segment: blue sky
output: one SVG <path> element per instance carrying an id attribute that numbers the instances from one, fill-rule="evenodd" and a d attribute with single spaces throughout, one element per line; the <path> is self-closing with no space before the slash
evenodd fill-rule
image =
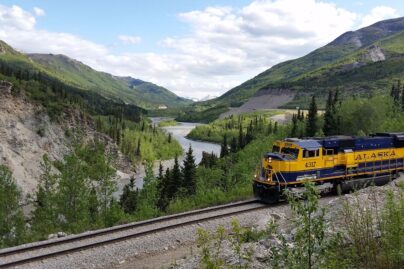
<path id="1" fill-rule="evenodd" d="M 160 84 L 182 96 L 200 98 L 219 95 L 275 64 L 285 60 L 301 56 L 331 41 L 343 32 L 356 29 L 378 20 L 401 16 L 404 10 L 404 1 L 362 1 L 264 0 L 249 1 L 245 0 L 209 0 L 111 1 L 92 1 L 7 0 L 0 3 L 0 37 L 19 50 L 26 52 L 61 53 L 84 62 L 98 70 L 110 72 L 116 75 L 129 75 Z"/>

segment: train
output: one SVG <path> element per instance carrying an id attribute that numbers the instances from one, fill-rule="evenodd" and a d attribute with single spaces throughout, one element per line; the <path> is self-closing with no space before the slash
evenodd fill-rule
<path id="1" fill-rule="evenodd" d="M 332 136 L 320 138 L 307 138 L 303 139 L 291 138 L 275 141 L 271 152 L 265 153 L 253 180 L 253 186 L 254 196 L 260 200 L 269 203 L 275 203 L 285 198 L 285 190 L 301 192 L 306 182 L 313 182 L 320 192 L 346 192 L 369 184 L 382 185 L 397 177 L 404 169 L 404 133 L 387 133 L 376 133 L 366 137 L 344 136 Z"/>

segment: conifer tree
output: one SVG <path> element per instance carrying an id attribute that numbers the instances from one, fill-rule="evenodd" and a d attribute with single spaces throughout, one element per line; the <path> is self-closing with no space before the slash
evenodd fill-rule
<path id="1" fill-rule="evenodd" d="M 132 176 L 129 183 L 124 186 L 122 196 L 121 194 L 120 201 L 120 205 L 124 212 L 129 214 L 133 214 L 136 211 L 138 199 L 138 191 L 136 188 L 135 190 L 135 186 L 134 182 L 135 180 Z"/>
<path id="2" fill-rule="evenodd" d="M 326 105 L 326 108 L 324 116 L 324 121 L 323 132 L 325 136 L 327 136 L 335 134 L 336 125 L 336 121 L 335 116 L 336 118 L 335 111 L 335 100 L 332 98 L 334 97 L 332 91 L 329 91 L 328 97 Z"/>
<path id="3" fill-rule="evenodd" d="M 183 179 L 180 167 L 178 160 L 178 156 L 176 156 L 174 160 L 174 165 L 171 171 L 169 186 L 168 193 L 168 199 L 171 200 L 175 197 L 179 189 L 182 185 Z"/>
<path id="4" fill-rule="evenodd" d="M 158 179 L 161 181 L 162 180 L 164 175 L 163 174 L 163 166 L 161 162 L 160 162 L 159 166 L 159 170 Z"/>
<path id="5" fill-rule="evenodd" d="M 33 215 L 32 221 L 33 225 L 32 229 L 37 233 L 42 234 L 48 234 L 53 232 L 55 228 L 55 223 L 57 218 L 56 195 L 56 176 L 52 174 L 52 165 L 47 155 L 44 155 L 41 165 L 42 173 L 35 195 L 35 202 L 34 200 L 35 209 L 32 215 Z"/>
<path id="6" fill-rule="evenodd" d="M 232 140 L 230 147 L 230 150 L 232 153 L 236 153 L 238 149 L 237 146 L 237 141 L 236 137 L 233 137 Z"/>
<path id="7" fill-rule="evenodd" d="M 267 134 L 268 135 L 272 134 L 273 130 L 272 121 L 270 121 L 268 125 Z"/>
<path id="8" fill-rule="evenodd" d="M 298 109 L 297 116 L 297 120 L 302 121 L 304 118 L 303 110 L 302 112 L 300 106 Z"/>
<path id="9" fill-rule="evenodd" d="M 317 107 L 315 97 L 313 94 L 309 109 L 307 117 L 306 128 L 306 135 L 310 137 L 316 136 L 315 135 L 317 131 Z"/>
<path id="10" fill-rule="evenodd" d="M 182 175 L 183 179 L 183 183 L 181 187 L 183 187 L 186 191 L 188 195 L 192 195 L 196 193 L 196 168 L 195 159 L 193 155 L 193 151 L 191 145 L 190 145 L 187 153 L 183 162 Z"/>
<path id="11" fill-rule="evenodd" d="M 137 145 L 136 154 L 136 156 L 139 156 L 140 158 L 141 154 L 141 141 L 140 137 L 139 137 Z"/>
<path id="12" fill-rule="evenodd" d="M 248 144 L 254 139 L 253 132 L 253 123 L 251 120 L 250 123 L 247 129 L 247 133 L 245 139 L 245 143 Z"/>
<path id="13" fill-rule="evenodd" d="M 392 87 L 391 92 L 390 94 L 393 99 L 395 104 L 397 105 L 400 104 L 400 100 L 401 86 L 401 82 L 399 79 L 397 82 L 397 86 L 393 84 Z"/>
<path id="14" fill-rule="evenodd" d="M 290 137 L 297 137 L 297 133 L 298 127 L 297 125 L 298 117 L 296 114 L 293 114 L 292 117 L 292 127 L 290 135 Z"/>
<path id="15" fill-rule="evenodd" d="M 245 145 L 245 139 L 244 134 L 242 129 L 242 125 L 240 122 L 239 127 L 239 131 L 238 144 L 240 149 L 243 149 Z"/>
<path id="16" fill-rule="evenodd" d="M 161 188 L 159 189 L 160 193 L 160 194 L 157 201 L 157 206 L 160 210 L 165 211 L 169 203 L 169 194 L 170 190 L 172 193 L 171 173 L 169 168 L 167 168 L 164 176 L 161 182 Z"/>
<path id="17" fill-rule="evenodd" d="M 226 157 L 224 156 L 228 155 L 229 152 L 228 151 L 227 137 L 226 133 L 223 137 L 223 142 L 221 146 L 221 150 L 220 155 L 221 158 Z"/>
<path id="18" fill-rule="evenodd" d="M 21 209 L 21 193 L 13 179 L 11 173 L 6 166 L 0 165 L 0 248 L 17 244 L 22 243 L 25 233 L 25 222 L 22 210 Z"/>
<path id="19" fill-rule="evenodd" d="M 274 126 L 273 133 L 276 134 L 277 134 L 278 130 L 278 122 L 275 121 Z"/>

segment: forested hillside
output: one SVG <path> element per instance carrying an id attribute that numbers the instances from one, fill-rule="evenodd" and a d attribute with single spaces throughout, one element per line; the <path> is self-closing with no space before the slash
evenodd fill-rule
<path id="1" fill-rule="evenodd" d="M 279 94 L 283 90 L 294 95 L 291 101 L 278 106 L 285 108 L 293 108 L 297 106 L 307 108 L 312 94 L 318 95 L 318 103 L 323 109 L 329 90 L 339 88 L 341 96 L 345 97 L 354 95 L 367 97 L 383 92 L 388 88 L 392 81 L 404 78 L 404 18 L 399 18 L 379 22 L 356 31 L 344 33 L 329 44 L 314 51 L 303 57 L 278 64 L 265 71 L 253 78 L 234 88 L 217 98 L 206 102 L 197 103 L 193 105 L 193 111 L 179 117 L 183 120 L 202 118 L 207 111 L 217 110 L 216 117 L 222 113 L 224 109 L 215 109 L 226 107 L 237 107 L 244 103 L 253 96 L 262 93 L 270 94 L 271 90 Z"/>
<path id="2" fill-rule="evenodd" d="M 130 104 L 149 109 L 155 109 L 161 106 L 174 107 L 192 103 L 192 101 L 178 97 L 173 93 L 164 88 L 154 84 L 140 80 L 127 77 L 116 77 L 107 73 L 99 72 L 80 62 L 63 55 L 41 54 L 31 54 L 27 55 L 17 52 L 1 40 L 0 44 L 1 48 L 0 60 L 4 65 L 16 67 L 23 67 L 27 69 L 31 75 L 38 74 L 63 83 L 67 86 L 85 91 L 90 95 L 95 93 L 100 95 L 107 99 L 110 99 L 118 102 Z M 20 75 L 28 75 L 23 73 Z"/>

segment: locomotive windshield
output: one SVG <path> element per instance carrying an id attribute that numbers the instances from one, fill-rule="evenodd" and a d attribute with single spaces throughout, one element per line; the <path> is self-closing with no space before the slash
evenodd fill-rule
<path id="1" fill-rule="evenodd" d="M 280 151 L 280 147 L 275 145 L 274 145 L 272 149 L 272 152 L 275 153 L 279 153 Z"/>
<path id="2" fill-rule="evenodd" d="M 282 147 L 281 153 L 284 154 L 293 159 L 297 159 L 299 153 L 299 149 L 291 148 L 284 147 L 283 149 Z"/>

